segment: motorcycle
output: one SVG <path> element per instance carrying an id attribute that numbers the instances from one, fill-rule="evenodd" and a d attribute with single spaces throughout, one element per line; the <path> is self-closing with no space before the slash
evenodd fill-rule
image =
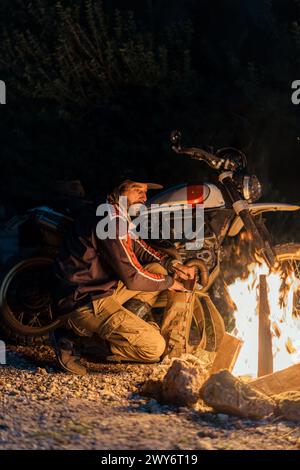
<path id="1" fill-rule="evenodd" d="M 23 214 L 15 215 L 2 226 L 1 230 L 7 240 L 13 236 L 18 239 L 18 252 L 6 260 L 0 271 L 0 336 L 14 343 L 28 345 L 39 345 L 48 341 L 48 335 L 50 331 L 58 326 L 60 322 L 56 318 L 53 309 L 51 286 L 53 277 L 52 266 L 60 246 L 61 240 L 76 216 L 85 208 L 91 207 L 91 201 L 86 198 L 80 181 L 75 180 L 67 182 L 58 181 L 54 183 L 55 190 L 54 199 L 51 205 L 40 206 L 29 209 Z"/>
<path id="2" fill-rule="evenodd" d="M 179 240 L 172 233 L 169 240 L 149 240 L 156 248 L 187 264 L 195 264 L 199 269 L 199 285 L 203 293 L 208 293 L 217 305 L 221 295 L 216 292 L 216 287 L 222 276 L 222 263 L 229 239 L 236 239 L 244 228 L 251 239 L 251 249 L 256 260 L 265 262 L 270 270 L 282 269 L 288 265 L 300 279 L 300 244 L 290 243 L 275 245 L 263 219 L 263 214 L 271 212 L 300 210 L 300 206 L 283 203 L 258 203 L 262 190 L 258 177 L 247 174 L 247 159 L 242 151 L 232 148 L 222 148 L 213 153 L 201 148 L 181 146 L 181 135 L 179 131 L 173 131 L 171 135 L 172 150 L 179 154 L 204 162 L 214 170 L 218 178 L 214 184 L 210 182 L 198 182 L 194 184 L 183 184 L 158 194 L 147 202 L 151 204 L 174 206 L 201 203 L 204 208 L 204 242 L 198 247 L 192 241 L 183 238 Z M 22 343 L 40 343 L 44 341 L 51 330 L 58 326 L 59 322 L 55 317 L 51 299 L 51 267 L 63 234 L 72 221 L 72 217 L 47 207 L 39 207 L 30 211 L 27 215 L 26 223 L 31 222 L 31 233 L 38 233 L 39 243 L 29 252 L 24 252 L 2 270 L 0 293 L 1 329 L 9 339 Z M 157 306 L 162 307 L 164 301 L 158 300 Z M 294 309 L 298 308 L 298 301 L 295 297 Z M 195 313 L 196 325 L 198 321 Z"/>

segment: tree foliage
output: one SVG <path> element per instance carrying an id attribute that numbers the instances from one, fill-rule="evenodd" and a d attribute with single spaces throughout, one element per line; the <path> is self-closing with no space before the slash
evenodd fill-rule
<path id="1" fill-rule="evenodd" d="M 178 89 L 178 82 L 181 86 L 193 80 L 190 53 L 192 30 L 190 22 L 185 22 L 168 27 L 155 37 L 153 33 L 144 29 L 136 20 L 133 12 L 122 13 L 117 9 L 111 17 L 105 12 L 102 2 L 94 0 L 87 0 L 65 7 L 60 1 L 47 9 L 45 0 L 36 0 L 29 4 L 27 12 L 30 28 L 12 31 L 4 30 L 1 52 L 1 62 L 13 79 L 11 83 L 16 91 L 31 98 L 55 101 L 61 111 L 70 110 L 74 115 L 80 110 L 90 110 L 106 104 L 116 93 L 133 88 L 157 89 L 166 94 L 175 93 Z"/>
<path id="2" fill-rule="evenodd" d="M 8 105 L 1 108 L 2 152 L 2 175 L 1 193 L 3 199 L 33 197 L 43 199 L 54 179 L 80 177 L 86 186 L 95 193 L 108 190 L 116 174 L 125 173 L 132 176 L 137 169 L 142 169 L 147 176 L 168 184 L 201 178 L 207 170 L 197 163 L 172 155 L 168 141 L 169 131 L 181 127 L 188 143 L 218 146 L 233 145 L 241 148 L 248 154 L 251 170 L 259 174 L 265 185 L 266 197 L 285 200 L 298 198 L 296 181 L 298 173 L 299 133 L 298 108 L 291 104 L 291 81 L 299 79 L 300 35 L 300 0 L 294 0 L 200 0 L 138 0 L 59 0 L 2 0 L 0 7 L 0 76 L 7 81 Z"/>

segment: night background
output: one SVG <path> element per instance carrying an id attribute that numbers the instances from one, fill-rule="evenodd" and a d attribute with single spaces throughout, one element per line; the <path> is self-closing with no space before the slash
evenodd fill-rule
<path id="1" fill-rule="evenodd" d="M 175 291 L 173 302 L 153 308 L 156 321 L 161 322 L 170 305 L 191 307 L 189 318 L 175 311 L 175 328 L 189 358 L 176 357 L 174 374 L 172 360 L 151 363 L 113 362 L 100 351 L 101 333 L 85 336 L 75 331 L 87 373 L 80 375 L 60 363 L 53 336 L 62 326 L 53 306 L 53 261 L 70 221 L 65 215 L 75 216 L 84 199 L 68 193 L 68 182 L 81 182 L 87 201 L 101 202 L 121 177 L 172 185 L 213 180 L 216 175 L 206 164 L 172 152 L 169 133 L 176 128 L 182 131 L 182 146 L 211 148 L 235 147 L 247 154 L 249 174 L 256 174 L 263 186 L 262 202 L 300 203 L 300 105 L 292 104 L 292 83 L 300 78 L 300 0 L 0 0 L 0 80 L 6 84 L 6 104 L 0 107 L 0 449 L 129 450 L 219 450 L 300 450 L 300 324 L 300 212 L 279 212 L 266 215 L 276 250 L 280 265 L 278 287 L 271 275 L 261 274 L 259 264 L 253 267 L 256 280 L 249 276 L 254 250 L 250 242 L 255 229 L 221 245 L 213 232 L 204 233 L 213 269 L 221 258 L 221 271 L 207 293 L 192 291 L 183 303 Z M 272 382 L 274 348 L 278 343 L 288 358 L 279 368 L 274 361 L 274 373 L 284 374 Z M 244 343 L 251 346 L 239 373 L 231 372 Z M 198 333 L 198 347 L 188 349 L 190 334 Z M 42 205 L 57 209 L 63 216 L 45 208 L 28 213 L 27 209 Z M 205 397 L 203 384 L 218 377 Z M 268 302 L 268 296 L 280 304 L 280 313 Z M 247 368 L 252 361 L 256 367 L 252 378 Z M 223 218 L 215 230 L 221 234 Z M 213 226 L 208 214 L 205 227 Z M 256 221 L 265 239 L 260 219 Z M 94 453 L 98 465 L 100 453 Z M 287 293 L 291 303 L 286 307 Z"/>
<path id="2" fill-rule="evenodd" d="M 300 2 L 296 0 L 208 0 L 112 1 L 82 0 L 62 1 L 36 0 L 29 2 L 18 0 L 2 0 L 0 8 L 0 78 L 6 82 L 7 104 L 1 107 L 1 202 L 11 211 L 51 199 L 54 182 L 58 180 L 80 179 L 90 197 L 105 195 L 117 175 L 141 175 L 167 185 L 200 179 L 210 172 L 205 165 L 174 154 L 170 149 L 169 134 L 173 128 L 182 129 L 185 145 L 236 146 L 247 154 L 251 171 L 258 175 L 264 184 L 264 200 L 299 202 L 298 180 L 300 143 L 299 108 L 291 103 L 291 83 L 299 78 L 300 44 Z"/>

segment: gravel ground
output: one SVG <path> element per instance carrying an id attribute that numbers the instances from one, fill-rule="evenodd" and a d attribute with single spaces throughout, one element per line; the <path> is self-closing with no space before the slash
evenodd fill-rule
<path id="1" fill-rule="evenodd" d="M 39 348 L 17 347 L 9 347 L 6 366 L 0 366 L 0 449 L 96 449 L 100 450 L 131 449 L 211 450 L 216 449 L 300 449 L 300 428 L 296 423 L 275 420 L 258 422 L 171 406 L 161 405 L 152 399 L 146 399 L 138 395 L 139 386 L 151 373 L 153 365 L 112 364 L 89 364 L 90 374 L 84 377 L 72 376 L 59 371 L 55 366 L 53 351 L 50 347 L 44 346 Z"/>

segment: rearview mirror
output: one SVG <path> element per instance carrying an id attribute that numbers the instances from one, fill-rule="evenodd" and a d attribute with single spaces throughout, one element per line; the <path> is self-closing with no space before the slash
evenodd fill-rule
<path id="1" fill-rule="evenodd" d="M 171 133 L 170 138 L 172 145 L 176 147 L 180 147 L 181 136 L 181 132 L 178 130 L 173 130 Z"/>

